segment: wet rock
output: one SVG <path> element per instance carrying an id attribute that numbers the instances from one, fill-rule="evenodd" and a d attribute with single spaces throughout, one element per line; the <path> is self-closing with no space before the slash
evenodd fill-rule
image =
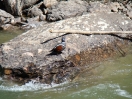
<path id="1" fill-rule="evenodd" d="M 80 68 L 75 67 L 75 66 L 72 62 L 65 60 L 67 61 L 60 61 L 50 64 L 47 66 L 45 66 L 49 68 L 46 68 L 46 71 L 49 71 L 51 75 L 50 74 L 50 78 L 52 74 L 52 81 L 50 83 L 52 82 L 57 83 L 61 83 L 65 81 L 70 79 L 71 80 L 75 78 L 77 74 L 77 72 L 78 74 L 80 70 L 78 69 Z M 42 78 L 48 78 L 46 76 L 48 75 L 43 72 L 44 73 Z M 71 73 L 72 71 L 72 75 Z M 49 76 L 49 73 L 48 74 Z"/>
<path id="2" fill-rule="evenodd" d="M 13 26 L 10 24 L 4 24 L 6 25 L 1 25 L 2 30 L 10 30 Z"/>
<path id="3" fill-rule="evenodd" d="M 6 68 L 4 71 L 5 76 L 6 75 L 10 75 L 12 72 L 13 71 L 9 68 L 10 69 Z"/>
<path id="4" fill-rule="evenodd" d="M 4 68 L 4 74 L 8 76 L 8 78 L 12 78 L 12 80 L 19 81 L 22 83 L 30 81 L 32 79 L 37 80 L 42 83 L 51 84 L 52 82 L 57 83 L 61 83 L 70 79 L 71 80 L 75 78 L 77 73 L 79 73 L 79 68 L 76 68 L 74 64 L 72 62 L 65 60 L 67 61 L 60 61 L 50 64 L 49 64 L 46 66 L 42 66 L 41 69 L 34 64 L 35 63 L 29 63 L 22 68 L 14 68 L 12 69 Z M 70 73 L 71 71 L 72 73 L 72 74 Z"/>
<path id="5" fill-rule="evenodd" d="M 16 29 L 16 31 L 21 29 L 17 26 L 15 26 L 11 24 L 4 24 L 6 25 L 2 25 L 0 26 L 1 30 L 6 30 L 15 31 Z"/>
<path id="6" fill-rule="evenodd" d="M 66 1 L 62 1 L 55 5 L 50 7 L 49 10 L 48 10 L 46 15 L 47 15 L 46 19 L 49 21 L 55 21 L 64 19 L 77 16 L 82 15 L 82 14 L 87 12 L 88 10 L 88 3 L 86 1 L 76 0 L 70 0 Z"/>

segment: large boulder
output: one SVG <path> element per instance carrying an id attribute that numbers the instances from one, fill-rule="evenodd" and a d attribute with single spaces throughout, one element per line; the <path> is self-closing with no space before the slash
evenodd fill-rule
<path id="1" fill-rule="evenodd" d="M 3 10 L 0 9 L 0 28 L 4 30 L 6 30 L 13 27 L 11 24 L 15 24 L 15 19 L 13 15 L 12 17 L 12 15 L 8 13 Z"/>
<path id="2" fill-rule="evenodd" d="M 15 15 L 20 16 L 22 15 L 22 10 L 23 8 L 32 6 L 34 4 L 40 0 L 3 0 L 6 11 L 11 14 L 17 16 Z"/>
<path id="3" fill-rule="evenodd" d="M 131 31 L 132 29 L 132 20 L 123 15 L 122 15 L 115 13 L 106 13 L 103 12 L 99 13 L 93 13 L 84 15 L 79 17 L 71 18 L 64 20 L 44 25 L 28 31 L 8 42 L 1 45 L 0 50 L 0 64 L 4 69 L 4 71 L 5 75 L 9 75 L 13 80 L 13 78 L 21 81 L 29 79 L 37 78 L 41 82 L 50 84 L 51 82 L 60 83 L 66 80 L 71 80 L 75 78 L 78 73 L 82 70 L 86 69 L 86 66 L 84 69 L 84 65 L 85 66 L 92 62 L 103 60 L 111 56 L 115 55 L 115 51 L 116 52 L 120 53 L 123 57 L 125 55 L 125 51 L 122 50 L 122 47 L 126 47 L 128 43 L 127 41 L 123 41 L 121 38 L 122 35 L 115 37 L 117 36 L 111 35 L 93 35 L 71 34 L 66 34 L 62 33 L 62 34 L 55 33 L 51 34 L 49 31 L 50 29 L 55 30 L 70 30 L 97 31 Z M 51 50 L 57 43 L 61 42 L 61 37 L 62 35 L 66 37 L 66 49 L 61 53 L 63 54 L 55 55 L 49 55 Z M 124 35 L 122 36 L 127 38 L 128 35 Z"/>
<path id="4" fill-rule="evenodd" d="M 67 1 L 61 1 L 55 5 L 51 6 L 48 10 L 46 16 L 47 14 L 47 20 L 50 21 L 55 21 L 64 19 L 77 16 L 81 15 L 85 13 L 87 13 L 89 5 L 88 4 L 86 1 L 78 0 L 69 0 Z"/>

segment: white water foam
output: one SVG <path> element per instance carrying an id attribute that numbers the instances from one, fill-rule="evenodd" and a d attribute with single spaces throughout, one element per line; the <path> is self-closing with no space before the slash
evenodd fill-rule
<path id="1" fill-rule="evenodd" d="M 51 83 L 51 85 L 47 84 L 37 83 L 34 82 L 36 81 L 31 81 L 25 84 L 26 85 L 21 85 L 15 84 L 11 86 L 6 85 L 6 86 L 2 84 L 0 86 L 0 90 L 9 91 L 17 92 L 20 91 L 18 92 L 27 91 L 31 91 L 42 90 L 54 88 L 60 86 L 61 86 L 67 83 L 68 82 L 66 82 L 59 84 Z"/>
<path id="2" fill-rule="evenodd" d="M 132 95 L 127 92 L 126 90 L 118 89 L 114 91 L 120 96 L 132 99 Z"/>
<path id="3" fill-rule="evenodd" d="M 108 97 L 112 99 L 118 96 L 119 96 L 132 99 L 132 95 L 128 92 L 127 91 L 120 88 L 120 85 L 116 84 L 97 84 L 99 85 L 88 87 L 90 88 L 86 88 L 82 90 L 77 91 L 71 94 L 68 95 L 71 97 L 88 97 L 89 98 L 98 97 L 98 99 L 106 99 Z M 99 93 L 104 94 L 106 95 L 102 95 L 104 96 L 97 94 Z"/>
<path id="4" fill-rule="evenodd" d="M 0 81 L 2 81 L 2 78 L 0 76 Z"/>
<path id="5" fill-rule="evenodd" d="M 112 89 L 115 95 L 117 95 L 128 98 L 132 99 L 132 95 L 128 92 L 127 91 L 120 88 L 120 85 L 116 84 L 109 84 L 103 85 L 105 84 L 101 84 L 96 88 L 103 89 L 107 89 L 105 88 Z"/>

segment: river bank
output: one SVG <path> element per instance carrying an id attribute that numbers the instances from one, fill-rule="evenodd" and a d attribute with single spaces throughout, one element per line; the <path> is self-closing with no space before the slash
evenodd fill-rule
<path id="1" fill-rule="evenodd" d="M 44 24 L 46 24 L 50 22 L 53 22 L 66 19 L 72 17 L 80 16 L 86 14 L 96 12 L 111 12 L 116 13 L 123 14 L 129 18 L 132 19 L 132 11 L 131 0 L 122 1 L 122 0 L 117 1 L 115 0 L 117 2 L 112 2 L 111 0 L 107 0 L 97 1 L 93 2 L 89 0 L 48 0 L 31 0 L 33 1 L 27 0 L 17 0 L 19 1 L 13 0 L 15 1 L 9 0 L 1 0 L 0 3 L 0 29 L 7 30 L 11 30 L 19 28 L 21 29 L 28 30 L 33 28 L 38 27 Z"/>

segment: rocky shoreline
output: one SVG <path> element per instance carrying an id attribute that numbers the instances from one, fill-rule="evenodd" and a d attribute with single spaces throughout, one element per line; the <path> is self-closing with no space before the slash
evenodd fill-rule
<path id="1" fill-rule="evenodd" d="M 21 29 L 28 30 L 33 28 L 38 27 L 41 25 L 46 24 L 50 22 L 53 22 L 61 20 L 72 17 L 80 16 L 85 14 L 99 12 L 110 12 L 123 14 L 132 19 L 132 4 L 131 0 L 121 1 L 121 0 L 117 2 L 108 2 L 107 0 L 101 1 L 103 2 L 95 1 L 97 2 L 92 2 L 89 0 L 82 0 L 84 1 L 78 0 L 41 0 L 31 0 L 33 1 L 27 0 L 17 0 L 19 1 L 13 0 L 15 1 L 9 0 L 0 0 L 0 29 L 7 30 L 19 28 Z"/>
<path id="2" fill-rule="evenodd" d="M 46 0 L 44 2 L 40 2 L 34 3 L 32 0 L 32 4 L 36 5 L 29 8 L 31 12 L 30 14 L 32 18 L 22 19 L 25 12 L 23 13 L 20 12 L 27 9 L 28 3 L 25 8 L 23 4 L 20 10 L 19 8 L 19 13 L 15 12 L 11 13 L 12 14 L 20 16 L 22 20 L 18 21 L 12 21 L 12 17 L 15 19 L 12 15 L 9 14 L 7 18 L 6 14 L 3 18 L 11 20 L 6 23 L 3 21 L 2 25 L 7 25 L 7 23 L 12 24 L 17 25 L 21 23 L 22 29 L 25 25 L 29 29 L 28 26 L 33 26 L 34 28 L 29 30 L 15 38 L 8 42 L 1 44 L 0 49 L 0 64 L 2 73 L 4 78 L 12 79 L 12 80 L 20 82 L 27 82 L 33 79 L 40 82 L 50 84 L 53 82 L 56 83 L 61 83 L 68 80 L 72 80 L 88 66 L 88 64 L 95 62 L 101 61 L 119 54 L 124 57 L 128 51 L 127 47 L 131 46 L 132 36 L 131 34 L 109 35 L 88 35 L 84 34 L 56 33 L 51 34 L 49 30 L 73 30 L 80 31 L 78 30 L 87 31 L 132 31 L 132 21 L 130 15 L 127 15 L 127 11 L 131 12 L 132 8 L 131 1 L 127 1 L 126 8 L 123 3 L 116 2 L 112 2 L 109 4 L 105 4 L 98 2 L 93 2 L 87 3 L 86 1 L 76 0 L 72 0 L 56 2 L 51 2 L 54 4 L 45 4 Z M 62 36 L 66 36 L 66 48 L 61 54 L 57 55 L 48 55 L 50 50 L 58 43 L 60 43 Z M 43 6 L 41 5 L 45 5 L 43 11 L 47 10 L 44 15 L 44 11 L 40 13 L 38 7 L 42 10 Z M 45 20 L 41 20 L 39 23 L 38 18 L 42 18 L 42 14 L 43 12 L 43 19 L 45 15 Z M 37 12 L 37 14 L 33 14 L 33 10 Z M 7 12 L 2 10 L 4 14 Z M 37 19 L 34 22 L 32 19 Z M 92 67 L 87 67 L 88 68 L 94 68 Z M 31 21 L 26 21 L 31 19 Z M 12 23 L 11 22 L 16 22 Z"/>

